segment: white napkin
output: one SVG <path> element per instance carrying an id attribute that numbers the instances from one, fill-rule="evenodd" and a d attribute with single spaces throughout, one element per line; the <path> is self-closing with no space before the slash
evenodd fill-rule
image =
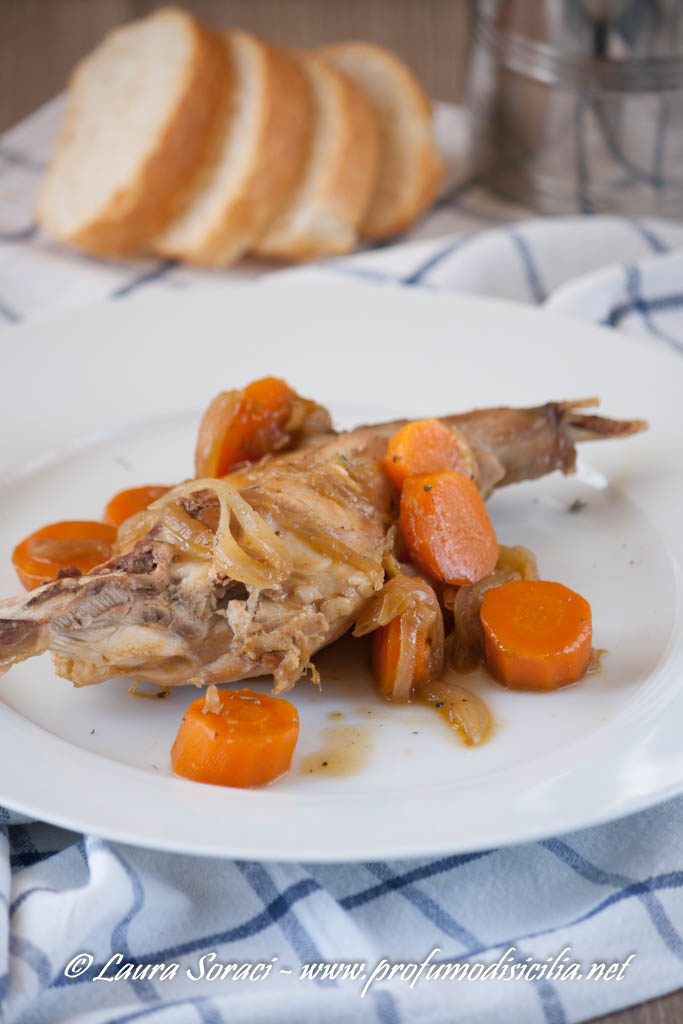
<path id="1" fill-rule="evenodd" d="M 65 1021 L 98 1024 L 148 1019 L 155 1024 L 184 1024 L 188 1021 L 310 1024 L 357 1021 L 558 1024 L 579 1021 L 674 990 L 683 978 L 683 804 L 681 798 L 609 825 L 515 848 L 418 861 L 325 866 L 236 863 L 151 852 L 61 830 L 0 809 L 0 1018 L 9 1024 Z M 334 274 L 355 275 L 378 282 L 507 296 L 643 334 L 657 344 L 683 349 L 683 256 L 683 224 L 598 216 L 520 221 L 521 211 L 489 196 L 475 178 L 457 183 L 413 234 L 414 241 L 299 270 L 281 272 L 314 282 Z M 11 322 L 144 289 L 200 287 L 218 277 L 167 264 L 97 263 L 39 236 L 31 222 L 30 204 L 54 134 L 59 99 L 0 139 L 0 321 Z M 352 977 L 300 979 L 303 964 L 363 964 Z M 209 969 L 233 963 L 240 967 L 238 980 L 210 980 Z M 132 979 L 133 968 L 164 963 L 165 977 Z M 439 964 L 465 964 L 453 980 L 433 976 Z M 586 977 L 594 961 L 615 966 L 607 979 Z M 454 134 L 467 128 L 457 111 L 442 116 Z M 220 279 L 263 273 L 263 268 L 246 265 Z M 510 980 L 511 966 L 530 975 Z M 391 965 L 404 964 L 389 980 Z"/>

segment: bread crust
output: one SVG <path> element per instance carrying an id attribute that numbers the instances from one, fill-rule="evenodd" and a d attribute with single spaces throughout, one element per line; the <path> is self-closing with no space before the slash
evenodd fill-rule
<path id="1" fill-rule="evenodd" d="M 229 66 L 222 40 L 186 13 L 175 8 L 168 8 L 156 12 L 152 17 L 173 15 L 182 18 L 194 41 L 194 55 L 176 106 L 160 130 L 155 144 L 128 183 L 116 191 L 93 219 L 71 234 L 65 235 L 55 228 L 48 206 L 47 186 L 42 189 L 35 214 L 40 224 L 64 240 L 97 255 L 108 256 L 124 256 L 137 251 L 176 215 L 201 168 L 204 156 L 212 148 L 221 125 L 221 112 L 229 82 Z M 59 153 L 69 143 L 73 122 L 79 117 L 79 92 L 81 80 L 88 63 L 98 57 L 96 51 L 76 68 L 71 81 L 71 100 L 49 174 L 59 172 Z M 128 25 L 114 32 L 128 31 Z"/>
<path id="2" fill-rule="evenodd" d="M 212 267 L 225 266 L 241 257 L 264 232 L 283 207 L 300 179 L 309 148 L 312 124 L 312 101 L 309 87 L 304 74 L 290 55 L 262 41 L 249 36 L 263 51 L 263 82 L 256 144 L 253 148 L 247 173 L 242 178 L 238 194 L 231 193 L 226 196 L 221 210 L 201 241 L 193 245 L 186 245 L 162 238 L 157 241 L 157 251 L 167 255 L 172 255 L 197 266 Z"/>
<path id="3" fill-rule="evenodd" d="M 384 240 L 409 229 L 432 204 L 438 193 L 444 175 L 444 164 L 434 141 L 432 126 L 432 107 L 430 99 L 409 67 L 391 52 L 373 43 L 351 41 L 325 46 L 316 51 L 323 59 L 328 60 L 345 73 L 350 73 L 343 63 L 344 56 L 350 54 L 361 60 L 383 65 L 390 73 L 400 89 L 403 104 L 410 109 L 414 119 L 417 138 L 410 170 L 410 187 L 402 189 L 401 199 L 392 204 L 378 203 L 376 197 L 371 200 L 366 220 L 361 228 L 361 236 L 370 240 Z M 387 171 L 380 144 L 380 178 Z M 381 112 L 375 108 L 380 124 L 380 135 L 391 128 L 382 124 Z M 355 84 L 365 92 L 372 104 L 372 100 L 360 81 L 354 78 Z"/>
<path id="4" fill-rule="evenodd" d="M 367 212 L 376 182 L 379 156 L 379 134 L 373 109 L 365 94 L 330 63 L 310 54 L 297 53 L 295 58 L 309 68 L 309 73 L 324 74 L 327 79 L 326 86 L 334 91 L 335 117 L 335 136 L 314 194 L 302 200 L 310 204 L 308 229 L 299 230 L 292 224 L 279 230 L 279 222 L 274 223 L 272 232 L 267 232 L 253 251 L 258 257 L 283 261 L 304 261 L 331 255 L 340 255 L 350 252 L 358 242 L 358 230 Z"/>

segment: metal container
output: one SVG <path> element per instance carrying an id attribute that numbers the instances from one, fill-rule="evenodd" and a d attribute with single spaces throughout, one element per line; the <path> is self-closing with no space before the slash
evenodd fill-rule
<path id="1" fill-rule="evenodd" d="M 476 158 L 495 190 L 544 212 L 615 212 L 683 216 L 683 0 L 479 0 L 468 92 L 475 128 Z"/>

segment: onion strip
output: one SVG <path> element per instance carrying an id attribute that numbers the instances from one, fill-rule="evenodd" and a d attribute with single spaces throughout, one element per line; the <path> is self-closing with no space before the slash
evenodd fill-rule
<path id="1" fill-rule="evenodd" d="M 424 700 L 437 706 L 448 720 L 451 727 L 459 731 L 468 745 L 478 745 L 486 738 L 491 726 L 491 716 L 483 701 L 470 691 L 451 681 L 452 673 L 447 669 L 438 681 L 425 683 L 420 689 L 420 695 Z"/>
<path id="2" fill-rule="evenodd" d="M 162 511 L 168 506 L 178 507 L 178 503 L 184 496 L 205 490 L 213 492 L 217 497 L 220 509 L 218 525 L 213 544 L 213 564 L 215 569 L 231 579 L 246 585 L 265 588 L 282 583 L 293 571 L 293 564 L 284 544 L 265 520 L 242 496 L 236 488 L 225 479 L 206 478 L 192 481 L 174 488 L 151 505 L 151 509 Z"/>
<path id="3" fill-rule="evenodd" d="M 269 495 L 255 487 L 248 490 L 249 498 L 255 508 L 270 511 L 274 519 L 280 521 L 287 530 L 307 543 L 315 551 L 332 559 L 352 566 L 367 575 L 374 586 L 379 586 L 385 574 L 380 562 L 354 549 L 328 527 L 327 531 L 300 501 L 286 509 L 282 507 Z"/>
<path id="4" fill-rule="evenodd" d="M 393 701 L 406 701 L 410 699 L 415 683 L 415 671 L 419 636 L 427 641 L 429 651 L 427 672 L 429 678 L 437 678 L 443 669 L 444 657 L 444 635 L 443 618 L 436 595 L 431 587 L 422 580 L 399 574 L 390 580 L 370 598 L 358 618 L 353 632 L 353 636 L 361 636 L 387 625 L 398 617 L 400 622 L 400 647 L 398 661 L 389 692 L 382 688 L 383 696 Z"/>

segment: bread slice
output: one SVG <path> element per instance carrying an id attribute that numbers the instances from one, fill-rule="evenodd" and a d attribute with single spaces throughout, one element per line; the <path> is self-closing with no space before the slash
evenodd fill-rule
<path id="1" fill-rule="evenodd" d="M 297 261 L 350 252 L 357 244 L 359 227 L 368 209 L 376 181 L 379 149 L 379 134 L 373 109 L 363 93 L 331 65 L 314 56 L 302 53 L 296 56 L 308 78 L 313 98 L 314 122 L 310 151 L 303 177 L 293 197 L 252 251 L 260 257 L 290 261 Z"/>
<path id="2" fill-rule="evenodd" d="M 434 142 L 430 101 L 411 70 L 392 53 L 374 44 L 362 42 L 346 42 L 323 47 L 317 52 L 346 75 L 367 94 L 376 112 L 380 133 L 380 161 L 378 181 L 361 234 L 368 239 L 383 239 L 408 229 L 431 204 L 436 197 L 445 167 Z"/>
<path id="3" fill-rule="evenodd" d="M 70 98 L 57 147 L 39 196 L 36 214 L 39 224 L 58 238 L 100 255 L 124 255 L 139 248 L 174 216 L 185 197 L 220 126 L 220 112 L 228 82 L 228 65 L 222 40 L 178 8 L 165 8 L 115 30 L 75 69 L 70 85 Z"/>
<path id="4" fill-rule="evenodd" d="M 312 103 L 306 77 L 292 57 L 245 32 L 235 31 L 224 35 L 233 70 L 232 102 L 225 121 L 223 138 L 215 159 L 205 170 L 198 187 L 189 204 L 154 242 L 154 251 L 197 265 L 219 267 L 238 259 L 263 233 L 287 201 L 301 174 L 307 157 L 312 123 Z"/>

